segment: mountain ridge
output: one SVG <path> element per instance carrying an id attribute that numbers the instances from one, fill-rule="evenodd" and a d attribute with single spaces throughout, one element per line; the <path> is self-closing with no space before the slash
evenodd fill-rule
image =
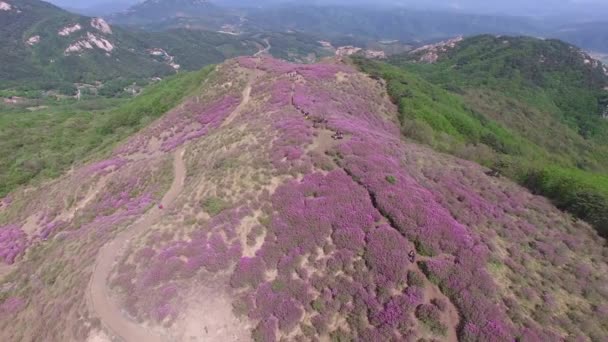
<path id="1" fill-rule="evenodd" d="M 261 341 L 316 338 L 384 340 L 411 338 L 435 338 L 491 341 L 544 340 L 579 337 L 600 338 L 608 328 L 603 324 L 607 262 L 602 240 L 586 223 L 574 221 L 547 201 L 505 179 L 486 175 L 488 169 L 417 144 L 401 134 L 396 106 L 390 102 L 382 83 L 343 64 L 332 62 L 303 66 L 267 58 L 243 57 L 219 65 L 199 90 L 155 122 L 117 146 L 105 159 L 77 168 L 60 179 L 32 191 L 16 190 L 0 208 L 1 231 L 20 237 L 11 250 L 0 237 L 1 250 L 17 251 L 9 255 L 0 254 L 13 270 L 3 281 L 7 290 L 0 295 L 0 334 L 7 339 L 127 338 L 108 318 L 144 329 L 155 336 L 172 340 L 211 337 L 220 340 L 236 335 Z M 107 316 L 86 298 L 99 295 L 99 287 L 122 312 Z M 135 234 L 119 255 L 99 251 L 133 228 Z M 114 264 L 107 278 L 88 286 L 95 265 Z M 180 190 L 174 201 L 164 202 L 163 195 Z M 53 326 L 44 325 L 52 314 Z M 45 302 L 46 311 L 34 309 Z M 66 250 L 79 250 L 75 258 Z"/>

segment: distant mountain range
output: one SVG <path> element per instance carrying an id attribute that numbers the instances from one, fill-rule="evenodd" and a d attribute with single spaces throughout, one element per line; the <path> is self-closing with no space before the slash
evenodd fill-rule
<path id="1" fill-rule="evenodd" d="M 263 9 L 237 1 L 213 2 L 202 0 L 150 0 L 139 3 L 122 12 L 107 16 L 106 20 L 74 14 L 39 0 L 2 0 L 3 8 L 0 12 L 0 21 L 7 24 L 0 26 L 0 52 L 4 58 L 0 68 L 0 88 L 61 89 L 68 93 L 75 91 L 73 83 L 93 83 L 121 79 L 127 81 L 167 76 L 179 70 L 192 70 L 239 55 L 250 55 L 269 47 L 268 52 L 274 56 L 294 61 L 313 62 L 319 57 L 333 54 L 336 48 L 350 45 L 382 51 L 388 54 L 405 51 L 411 46 L 417 46 L 459 35 L 469 36 L 484 33 L 557 37 L 599 54 L 608 52 L 608 26 L 600 22 L 561 24 L 542 24 L 531 18 L 468 14 L 442 11 L 420 11 L 391 8 L 371 9 L 359 6 L 326 5 L 320 6 L 267 1 L 259 4 Z M 240 5 L 251 7 L 236 8 Z"/>
<path id="2" fill-rule="evenodd" d="M 196 70 L 206 65 L 221 62 L 228 58 L 241 55 L 251 55 L 267 47 L 267 39 L 271 34 L 255 34 L 238 35 L 202 30 L 187 30 L 178 25 L 174 29 L 151 32 L 111 25 L 103 19 L 74 14 L 40 0 L 3 0 L 0 15 L 0 55 L 2 59 L 0 66 L 0 89 L 58 89 L 65 93 L 75 92 L 74 83 L 94 84 L 107 81 L 147 79 L 172 75 L 178 70 Z M 278 41 L 272 50 L 285 58 L 296 60 L 303 56 L 328 54 L 315 38 L 299 36 L 296 40 L 293 34 L 278 33 L 272 35 Z M 151 4 L 147 3 L 135 8 L 144 10 Z M 203 7 L 207 5 L 203 2 L 196 2 Z"/>
<path id="3" fill-rule="evenodd" d="M 147 0 L 131 7 L 125 11 L 114 14 L 108 17 L 110 21 L 116 24 L 131 26 L 136 26 L 151 29 L 164 29 L 178 27 L 218 30 L 225 25 L 234 25 L 239 23 L 239 16 L 231 11 L 213 4 L 206 0 Z"/>
<path id="4" fill-rule="evenodd" d="M 396 39 L 406 42 L 436 40 L 459 35 L 467 36 L 485 33 L 559 38 L 593 51 L 608 52 L 608 26 L 601 22 L 579 22 L 579 14 L 568 17 L 564 15 L 542 17 L 495 14 L 488 10 L 473 14 L 470 0 L 457 9 L 447 10 L 447 4 L 433 6 L 434 10 L 419 10 L 413 4 L 384 2 L 382 6 L 367 6 L 365 1 L 350 3 L 336 1 L 299 3 L 287 1 L 268 1 L 256 2 L 238 1 L 174 0 L 148 0 L 120 13 L 109 16 L 108 20 L 113 23 L 151 30 L 159 30 L 180 27 L 230 31 L 234 32 L 283 31 L 295 31 L 327 37 L 350 36 L 375 40 L 384 39 Z M 593 5 L 580 5 L 580 11 L 592 11 Z M 558 5 L 555 9 L 555 13 L 562 13 L 565 7 Z M 583 18 L 598 18 L 587 14 Z M 528 5 L 517 6 L 524 9 Z M 509 7 L 517 7 L 510 3 Z"/>

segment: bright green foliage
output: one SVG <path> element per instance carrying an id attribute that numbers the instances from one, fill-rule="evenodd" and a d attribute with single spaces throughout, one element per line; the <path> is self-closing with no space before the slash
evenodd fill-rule
<path id="1" fill-rule="evenodd" d="M 522 37 L 514 38 L 485 35 L 466 39 L 444 55 L 436 64 L 429 65 L 409 63 L 401 58 L 395 59 L 392 64 L 400 65 L 421 75 L 434 84 L 453 90 L 473 88 L 491 89 L 518 100 L 522 100 L 531 106 L 543 111 L 550 112 L 579 130 L 585 136 L 601 133 L 596 128 L 599 118 L 598 113 L 606 107 L 601 104 L 608 104 L 608 94 L 602 88 L 608 84 L 608 78 L 599 64 L 595 64 L 579 49 L 558 40 L 544 40 Z"/>
<path id="2" fill-rule="evenodd" d="M 593 174 L 579 170 L 554 167 L 547 167 L 547 168 L 529 173 L 525 183 L 530 189 L 553 199 L 556 205 L 562 209 L 566 209 L 578 217 L 594 225 L 600 234 L 604 236 L 608 236 L 608 176 L 604 175 Z"/>
<path id="3" fill-rule="evenodd" d="M 202 83 L 211 71 L 212 66 L 198 72 L 178 74 L 150 87 L 133 100 L 96 98 L 79 102 L 71 101 L 47 103 L 48 108 L 35 111 L 23 109 L 0 108 L 0 198 L 20 185 L 27 184 L 33 180 L 51 178 L 60 175 L 74 164 L 91 158 L 100 153 L 105 153 L 117 143 L 140 129 L 179 103 L 182 99 L 201 87 Z"/>
<path id="4" fill-rule="evenodd" d="M 462 97 L 441 88 L 402 68 L 383 63 L 361 60 L 356 60 L 364 71 L 386 79 L 390 96 L 398 103 L 403 131 L 406 135 L 425 142 L 439 149 L 454 152 L 456 148 L 465 144 L 473 144 L 486 143 L 505 153 L 517 154 L 528 150 L 527 146 L 529 142 L 513 133 L 497 122 L 476 113 L 467 105 Z M 540 151 L 529 151 L 533 153 Z"/>
<path id="5" fill-rule="evenodd" d="M 399 107 L 402 130 L 405 135 L 441 150 L 493 167 L 555 201 L 556 205 L 593 224 L 600 233 L 608 235 L 608 139 L 608 122 L 600 116 L 608 105 L 608 79 L 601 64 L 594 61 L 578 49 L 559 41 L 522 38 L 480 36 L 463 40 L 455 48 L 444 53 L 436 64 L 421 64 L 412 62 L 421 58 L 419 53 L 398 57 L 386 63 L 355 59 L 360 68 L 376 77 L 386 79 L 389 94 Z"/>

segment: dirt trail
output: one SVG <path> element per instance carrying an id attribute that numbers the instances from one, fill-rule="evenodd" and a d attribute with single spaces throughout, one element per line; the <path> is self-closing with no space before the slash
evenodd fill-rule
<path id="1" fill-rule="evenodd" d="M 265 43 L 266 41 L 267 46 L 254 54 L 254 57 L 257 57 L 265 53 L 269 52 L 270 48 L 271 50 L 271 45 L 269 40 L 268 39 L 264 39 Z"/>
<path id="2" fill-rule="evenodd" d="M 163 211 L 155 206 L 151 209 L 130 227 L 118 234 L 114 240 L 102 247 L 98 255 L 89 286 L 87 300 L 90 308 L 100 319 L 104 327 L 112 334 L 126 342 L 138 342 L 142 341 L 151 342 L 160 342 L 164 339 L 152 331 L 130 320 L 123 315 L 120 306 L 111 299 L 107 282 L 114 264 L 118 258 L 125 250 L 130 240 L 144 232 L 161 218 Z M 163 198 L 161 202 L 165 209 L 168 210 L 182 190 L 185 182 L 186 170 L 184 159 L 184 147 L 175 151 L 173 164 L 174 170 L 174 178 L 170 188 Z"/>
<path id="3" fill-rule="evenodd" d="M 460 319 L 457 308 L 455 306 L 448 297 L 443 294 L 438 287 L 427 280 L 425 286 L 424 290 L 425 296 L 427 300 L 440 299 L 444 301 L 447 305 L 446 311 L 442 313 L 443 319 L 443 323 L 445 323 L 447 327 L 447 333 L 445 337 L 445 341 L 450 342 L 458 342 L 457 329 L 460 322 Z"/>
<path id="4" fill-rule="evenodd" d="M 242 98 L 241 102 L 229 116 L 225 120 L 221 127 L 224 127 L 230 124 L 239 114 L 243 112 L 243 110 L 249 102 L 251 98 L 252 85 L 257 77 L 257 73 L 250 76 L 246 87 L 245 88 L 242 93 Z"/>
<path id="5" fill-rule="evenodd" d="M 443 300 L 447 306 L 445 311 L 441 313 L 442 321 L 447 327 L 446 335 L 444 340 L 447 342 L 458 342 L 457 328 L 460 323 L 460 317 L 458 310 L 454 304 L 446 295 L 442 293 L 438 286 L 432 283 L 429 279 L 425 277 L 424 292 L 425 302 L 429 302 L 433 299 Z M 417 262 L 409 265 L 408 270 L 415 271 L 420 274 L 424 274 Z M 422 256 L 417 256 L 419 261 L 425 261 L 430 259 Z"/>

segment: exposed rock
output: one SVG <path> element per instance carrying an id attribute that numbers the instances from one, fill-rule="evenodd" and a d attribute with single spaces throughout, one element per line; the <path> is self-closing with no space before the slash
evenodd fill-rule
<path id="1" fill-rule="evenodd" d="M 386 58 L 386 53 L 381 50 L 364 50 L 363 48 L 352 46 L 341 46 L 343 47 L 338 47 L 335 53 L 336 57 L 342 57 L 349 56 L 361 53 L 367 58 Z M 329 44 L 328 42 L 324 42 L 320 41 L 319 43 L 326 48 L 325 43 Z M 330 44 L 329 47 L 333 47 Z"/>
<path id="2" fill-rule="evenodd" d="M 337 49 L 335 54 L 339 57 L 350 56 L 355 54 L 361 51 L 363 49 L 362 48 L 351 46 L 342 46 Z"/>
<path id="3" fill-rule="evenodd" d="M 67 26 L 61 29 L 58 33 L 61 36 L 68 36 L 71 34 L 81 30 L 82 28 L 83 27 L 79 24 L 76 24 L 72 26 Z"/>
<path id="4" fill-rule="evenodd" d="M 10 11 L 12 10 L 12 6 L 8 3 L 1 1 L 0 2 L 0 11 Z"/>
<path id="5" fill-rule="evenodd" d="M 455 47 L 459 42 L 463 40 L 463 36 L 460 36 L 455 38 L 444 41 L 435 44 L 425 45 L 411 52 L 414 54 L 420 54 L 419 61 L 425 63 L 435 63 L 439 58 L 441 53 L 447 52 Z"/>
<path id="6" fill-rule="evenodd" d="M 332 44 L 330 42 L 326 41 L 318 41 L 319 44 L 325 48 L 333 48 Z"/>
<path id="7" fill-rule="evenodd" d="M 380 50 L 366 50 L 365 49 L 364 54 L 366 58 L 377 59 L 382 59 L 386 58 L 386 54 L 384 51 Z"/>
<path id="8" fill-rule="evenodd" d="M 173 69 L 178 70 L 182 67 L 178 64 L 174 62 L 174 56 L 169 55 L 164 49 L 158 48 L 154 48 L 149 50 L 148 49 L 149 54 L 153 56 L 161 57 L 162 61 L 173 68 Z"/>
<path id="9" fill-rule="evenodd" d="M 38 44 L 40 41 L 40 36 L 38 35 L 36 35 L 31 37 L 26 41 L 26 45 L 27 44 L 31 46 Z"/>
<path id="10" fill-rule="evenodd" d="M 95 35 L 87 31 L 86 39 L 83 39 L 72 44 L 65 50 L 65 55 L 81 52 L 86 49 L 91 49 L 98 48 L 107 52 L 108 53 L 112 52 L 115 48 L 113 44 L 106 39 Z"/>
<path id="11" fill-rule="evenodd" d="M 96 29 L 105 34 L 112 34 L 112 31 L 110 26 L 104 19 L 100 18 L 95 18 L 91 19 L 91 26 Z"/>

